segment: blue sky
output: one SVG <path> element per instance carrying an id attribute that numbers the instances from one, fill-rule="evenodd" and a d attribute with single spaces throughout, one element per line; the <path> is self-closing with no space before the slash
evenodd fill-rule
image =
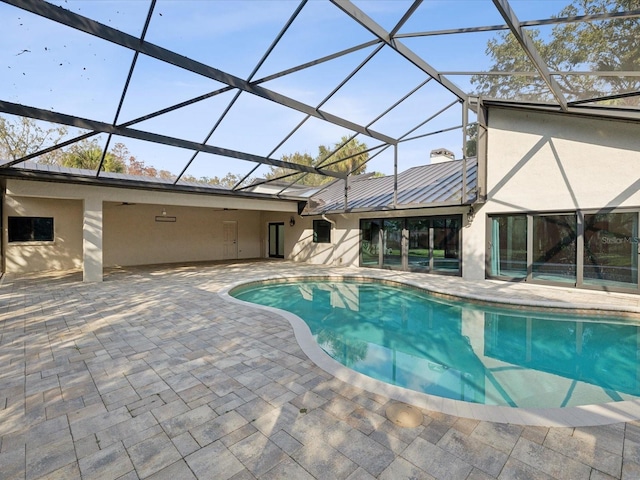
<path id="1" fill-rule="evenodd" d="M 112 123 L 134 53 L 86 34 L 80 33 L 2 3 L 0 13 L 4 26 L 0 38 L 0 53 L 4 71 L 0 78 L 1 99 Z M 299 3 L 294 1 L 158 0 L 145 40 L 246 79 Z M 371 34 L 348 19 L 338 8 L 323 0 L 311 0 L 253 78 L 257 79 L 373 39 Z M 321 108 L 326 111 L 365 125 L 427 77 L 386 47 Z M 266 157 L 305 116 L 244 92 L 207 143 Z M 140 56 L 117 123 L 121 123 L 219 88 L 224 85 L 142 55 Z M 315 107 L 372 51 L 372 47 L 264 84 L 263 86 Z M 439 70 L 484 70 L 490 66 L 483 52 L 492 33 L 406 39 L 404 43 Z M 400 32 L 409 32 L 504 23 L 490 0 L 426 0 Z M 235 92 L 228 92 L 152 120 L 136 124 L 135 128 L 202 142 L 229 103 Z M 146 0 L 65 0 L 53 3 L 135 36 L 139 36 L 150 5 Z M 454 100 L 453 96 L 433 81 L 371 128 L 397 138 Z M 350 131 L 316 120 L 309 120 L 272 157 L 298 152 L 316 155 L 318 145 L 332 145 Z M 399 169 L 426 163 L 431 149 L 445 147 L 461 155 L 462 134 L 460 130 L 401 144 L 399 148 Z M 191 156 L 190 151 L 126 139 L 113 138 L 126 144 L 132 154 L 148 165 L 178 173 Z M 187 172 L 197 177 L 249 172 L 254 164 L 201 153 Z M 386 29 L 391 29 L 412 2 L 375 0 L 353 2 Z M 520 19 L 546 18 L 560 11 L 569 1 L 534 1 L 512 0 L 512 7 Z M 461 124 L 461 110 L 456 105 L 412 135 L 418 135 Z M 393 153 L 391 149 L 370 162 L 369 170 L 393 173 Z M 469 78 L 452 76 L 451 80 L 464 90 L 470 90 Z M 379 143 L 372 138 L 358 137 L 371 147 Z M 254 176 L 269 170 L 261 167 Z"/>

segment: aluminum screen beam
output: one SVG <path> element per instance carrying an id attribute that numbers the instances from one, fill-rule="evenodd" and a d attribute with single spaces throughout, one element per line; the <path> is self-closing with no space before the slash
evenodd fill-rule
<path id="1" fill-rule="evenodd" d="M 437 70 L 399 41 L 356 6 L 348 0 L 330 0 L 334 4 L 350 17 L 392 48 L 406 59 L 435 80 L 461 100 L 465 100 L 469 95 L 442 75 Z"/>
<path id="2" fill-rule="evenodd" d="M 302 10 L 308 0 L 302 0 L 283 28 L 282 29 L 249 75 L 246 81 L 251 81 L 257 72 L 264 63 L 273 50 Z M 209 132 L 205 137 L 202 143 L 207 143 L 239 98 L 243 90 L 238 90 L 234 96 Z M 200 152 L 196 151 L 192 155 L 174 182 L 176 184 L 185 173 Z"/>
<path id="3" fill-rule="evenodd" d="M 623 12 L 614 12 L 599 14 L 594 14 L 534 20 L 520 22 L 521 27 L 529 27 L 583 22 L 587 22 L 607 20 L 618 18 L 629 18 L 640 17 L 640 9 Z M 407 38 L 470 33 L 509 30 L 509 25 L 508 24 L 497 25 L 459 28 L 397 34 L 394 38 Z"/>
<path id="4" fill-rule="evenodd" d="M 551 91 L 563 111 L 567 111 L 567 101 L 557 81 L 552 77 L 546 64 L 538 52 L 534 44 L 522 26 L 507 0 L 493 0 L 494 4 L 509 26 L 511 31 L 524 50 L 527 55 L 534 65 Z"/>
<path id="5" fill-rule="evenodd" d="M 238 89 L 328 122 L 360 133 L 386 143 L 395 144 L 396 139 L 369 129 L 350 121 L 327 112 L 321 111 L 294 99 L 257 85 L 225 72 L 151 43 L 144 41 L 134 36 L 40 0 L 3 0 L 5 3 L 110 42 L 184 69 Z"/>
<path id="6" fill-rule="evenodd" d="M 290 162 L 266 158 L 248 153 L 212 146 L 177 138 L 114 125 L 107 123 L 78 117 L 33 107 L 26 106 L 0 100 L 0 112 L 66 125 L 98 132 L 122 136 L 135 139 L 217 155 L 290 169 L 308 173 L 312 173 L 339 178 L 343 178 L 347 175 L 329 171 L 323 172 L 315 168 Z M 1 167 L 9 167 L 23 160 L 16 160 L 5 164 Z"/>
<path id="7" fill-rule="evenodd" d="M 113 121 L 113 125 L 117 124 L 126 96 L 137 62 L 139 56 L 139 52 L 135 51 L 129 70 L 121 95 L 119 103 Z M 152 16 L 156 4 L 156 0 L 151 0 L 147 16 L 143 28 L 140 38 L 142 42 L 145 38 Z M 109 146 L 112 138 L 112 134 L 109 134 L 104 146 L 99 164 L 96 171 L 96 177 L 99 176 L 107 155 Z"/>

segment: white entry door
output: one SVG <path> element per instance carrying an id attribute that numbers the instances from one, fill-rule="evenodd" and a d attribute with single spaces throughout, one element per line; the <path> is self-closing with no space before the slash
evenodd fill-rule
<path id="1" fill-rule="evenodd" d="M 237 221 L 223 221 L 223 259 L 238 259 L 237 238 Z"/>

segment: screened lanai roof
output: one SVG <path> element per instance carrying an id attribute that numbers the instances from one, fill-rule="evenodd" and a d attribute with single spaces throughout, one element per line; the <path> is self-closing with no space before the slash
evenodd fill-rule
<path id="1" fill-rule="evenodd" d="M 429 163 L 429 151 L 443 147 L 462 159 L 477 132 L 477 107 L 484 102 L 502 102 L 563 112 L 640 118 L 640 3 L 636 0 L 531 0 L 405 1 L 401 0 L 235 1 L 180 1 L 2 0 L 0 107 L 3 129 L 15 143 L 0 148 L 0 173 L 20 174 L 33 162 L 93 168 L 95 181 L 100 182 L 116 158 L 124 164 L 122 173 L 162 183 L 206 182 L 221 190 L 245 191 L 269 184 L 283 187 L 267 189 L 273 195 L 296 195 L 292 185 L 315 185 L 367 172 L 390 175 Z"/>

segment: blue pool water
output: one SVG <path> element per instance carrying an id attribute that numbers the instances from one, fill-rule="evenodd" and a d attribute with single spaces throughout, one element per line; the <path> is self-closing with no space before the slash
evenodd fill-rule
<path id="1" fill-rule="evenodd" d="M 484 404 L 520 407 L 561 407 L 629 400 L 640 395 L 639 323 L 620 318 L 579 316 L 568 313 L 562 315 L 532 310 L 500 308 L 437 298 L 417 289 L 371 282 L 300 281 L 289 283 L 274 283 L 241 287 L 230 292 L 234 298 L 293 312 L 307 323 L 317 343 L 334 359 L 353 370 L 382 381 L 432 395 Z"/>

